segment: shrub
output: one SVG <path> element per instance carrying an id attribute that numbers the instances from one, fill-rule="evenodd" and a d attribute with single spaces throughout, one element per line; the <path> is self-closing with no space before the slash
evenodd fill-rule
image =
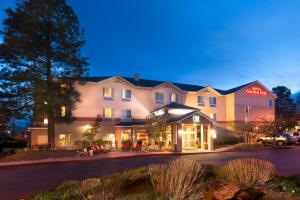
<path id="1" fill-rule="evenodd" d="M 217 176 L 222 179 L 229 182 L 242 186 L 249 187 L 259 185 L 264 185 L 265 183 L 273 178 L 274 171 L 274 167 L 273 164 L 267 161 L 249 158 L 244 158 L 242 159 L 238 159 L 229 161 L 222 167 L 217 170 Z"/>
<path id="2" fill-rule="evenodd" d="M 223 135 L 225 136 L 218 137 L 215 141 L 215 145 L 218 146 L 233 145 L 239 143 L 239 138 L 230 136 Z"/>
<path id="3" fill-rule="evenodd" d="M 187 197 L 191 191 L 193 185 L 198 178 L 203 175 L 204 171 L 204 166 L 197 161 L 191 160 L 178 159 L 171 161 L 167 164 L 155 164 L 148 167 L 151 182 L 154 188 L 155 192 L 161 195 L 166 198 L 173 199 L 183 199 Z"/>
<path id="4" fill-rule="evenodd" d="M 95 140 L 93 143 L 98 145 L 99 146 L 104 145 L 108 143 L 108 141 L 105 141 L 101 139 L 97 139 L 99 140 Z"/>
<path id="5" fill-rule="evenodd" d="M 122 192 L 124 181 L 123 177 L 119 174 L 114 174 L 109 176 L 97 179 L 88 179 L 82 182 L 80 187 L 80 191 L 84 199 L 92 199 L 111 200 L 115 200 Z"/>
<path id="6" fill-rule="evenodd" d="M 296 196 L 299 196 L 299 192 L 300 192 L 296 183 L 289 179 L 290 178 L 274 176 L 272 180 L 269 181 L 269 185 L 273 191 L 278 192 L 285 193 L 289 193 Z"/>
<path id="7" fill-rule="evenodd" d="M 77 200 L 81 199 L 80 193 L 78 192 L 79 188 L 79 182 L 77 181 L 65 181 L 64 183 L 57 187 L 53 190 L 51 190 L 39 193 L 33 197 L 29 198 L 32 200 L 50 200 L 55 199 L 68 200 L 70 199 Z"/>
<path id="8" fill-rule="evenodd" d="M 88 148 L 89 144 L 90 143 L 86 140 L 77 140 L 76 142 L 75 140 L 75 145 L 76 149 L 81 150 L 85 148 Z"/>

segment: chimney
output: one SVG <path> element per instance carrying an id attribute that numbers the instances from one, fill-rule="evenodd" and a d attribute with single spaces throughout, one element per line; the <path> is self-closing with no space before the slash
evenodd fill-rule
<path id="1" fill-rule="evenodd" d="M 134 77 L 135 82 L 136 81 L 140 81 L 140 75 L 139 74 L 135 74 Z"/>

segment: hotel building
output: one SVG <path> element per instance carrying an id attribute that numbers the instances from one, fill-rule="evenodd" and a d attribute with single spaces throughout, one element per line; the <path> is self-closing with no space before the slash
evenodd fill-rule
<path id="1" fill-rule="evenodd" d="M 96 137 L 99 138 L 112 141 L 114 147 L 120 148 L 123 140 L 132 140 L 134 144 L 137 140 L 141 140 L 145 143 L 149 143 L 149 139 L 145 127 L 147 119 L 151 113 L 157 115 L 167 113 L 171 116 L 168 122 L 170 130 L 169 143 L 173 145 L 173 151 L 181 151 L 190 149 L 213 150 L 213 139 L 215 135 L 214 127 L 221 127 L 226 128 L 237 122 L 251 121 L 272 120 L 275 114 L 274 105 L 276 97 L 259 81 L 255 81 L 227 90 L 221 90 L 209 86 L 205 87 L 196 85 L 176 83 L 142 79 L 138 75 L 132 78 L 117 76 L 107 76 L 103 77 L 91 77 L 87 79 L 85 84 L 75 83 L 75 87 L 80 94 L 81 101 L 77 103 L 75 109 L 71 112 L 74 119 L 73 124 L 55 124 L 56 134 L 56 148 L 74 148 L 74 141 L 83 139 L 82 134 L 87 127 L 95 120 L 97 116 L 101 117 L 101 127 Z M 47 135 L 47 128 L 39 127 L 31 128 L 32 135 L 31 138 L 32 145 L 37 145 L 46 144 L 48 140 Z M 61 107 L 63 113 L 65 108 Z"/>

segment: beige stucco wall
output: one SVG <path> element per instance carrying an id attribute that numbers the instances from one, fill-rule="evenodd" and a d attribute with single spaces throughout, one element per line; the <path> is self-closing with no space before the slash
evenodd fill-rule
<path id="1" fill-rule="evenodd" d="M 196 92 L 188 92 L 186 96 L 184 104 L 186 105 L 200 109 L 200 111 L 208 116 L 210 116 L 211 113 L 216 113 L 216 121 L 225 121 L 226 117 L 226 97 L 224 96 L 222 96 L 213 91 L 208 89 L 206 89 Z M 215 97 L 217 98 L 217 102 L 216 107 L 211 107 L 209 104 L 209 97 Z M 203 96 L 205 100 L 205 106 L 198 106 L 198 96 Z"/>
<path id="2" fill-rule="evenodd" d="M 46 128 L 29 128 L 29 129 L 31 132 L 31 146 L 38 145 L 42 145 L 47 144 L 48 137 L 48 133 Z M 38 137 L 43 137 L 45 142 L 47 143 L 40 143 Z"/>
<path id="3" fill-rule="evenodd" d="M 150 96 L 149 100 L 150 106 L 150 112 L 154 110 L 170 103 L 171 103 L 170 98 L 170 94 L 172 93 L 181 95 L 181 99 L 183 99 L 184 95 L 184 93 L 169 84 L 163 84 L 156 87 L 151 90 L 150 91 Z M 163 104 L 157 104 L 155 101 L 155 94 L 156 92 L 163 93 L 164 95 L 164 100 Z"/>
<path id="4" fill-rule="evenodd" d="M 235 95 L 234 93 L 232 94 L 226 95 L 226 121 L 235 121 Z"/>
<path id="5" fill-rule="evenodd" d="M 82 117 L 88 118 L 95 117 L 98 115 L 103 116 L 103 108 L 114 108 L 114 118 L 121 118 L 121 109 L 131 109 L 132 118 L 137 119 L 144 119 L 148 116 L 150 112 L 171 102 L 169 97 L 171 93 L 183 95 L 184 93 L 169 84 L 163 84 L 151 89 L 134 87 L 129 84 L 121 79 L 114 78 L 97 83 L 87 83 L 83 85 L 78 84 L 74 85 L 81 95 L 81 102 L 77 103 L 76 108 L 73 112 L 73 117 Z M 114 88 L 114 97 L 112 100 L 103 98 L 103 88 Z M 122 89 L 130 89 L 132 97 L 130 101 L 123 101 L 121 97 Z M 164 104 L 156 104 L 155 99 L 155 92 L 159 92 L 164 94 Z"/>
<path id="6" fill-rule="evenodd" d="M 71 124 L 56 124 L 55 128 L 56 138 L 55 136 L 56 147 L 60 147 L 59 144 L 59 134 L 72 134 L 72 141 L 73 145 L 77 140 L 82 140 L 83 138 L 82 134 L 84 133 L 84 132 L 93 121 L 75 121 Z M 95 135 L 95 140 L 99 139 L 103 139 L 104 136 L 108 134 L 115 134 L 114 123 L 113 121 L 104 121 L 100 123 L 100 127 L 96 136 Z"/>
<path id="7" fill-rule="evenodd" d="M 150 106 L 149 103 L 150 95 L 150 91 L 146 89 L 141 89 L 133 87 L 127 83 L 122 80 L 115 78 L 98 83 L 89 83 L 89 82 L 84 85 L 77 84 L 76 88 L 80 93 L 81 102 L 76 104 L 76 108 L 73 112 L 73 117 L 95 117 L 98 115 L 103 116 L 103 108 L 114 108 L 114 118 L 121 118 L 121 109 L 132 109 L 132 118 L 144 118 L 149 114 L 149 110 Z M 114 98 L 111 100 L 103 98 L 103 87 L 114 88 Z M 131 101 L 123 101 L 121 98 L 121 93 L 122 89 L 131 89 L 132 97 Z"/>

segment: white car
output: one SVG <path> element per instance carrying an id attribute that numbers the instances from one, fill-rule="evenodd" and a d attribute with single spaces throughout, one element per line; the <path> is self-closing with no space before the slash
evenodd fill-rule
<path id="1" fill-rule="evenodd" d="M 300 145 L 300 131 L 295 131 L 297 132 L 291 132 L 287 133 L 291 136 L 291 142 L 294 143 L 299 143 Z"/>

